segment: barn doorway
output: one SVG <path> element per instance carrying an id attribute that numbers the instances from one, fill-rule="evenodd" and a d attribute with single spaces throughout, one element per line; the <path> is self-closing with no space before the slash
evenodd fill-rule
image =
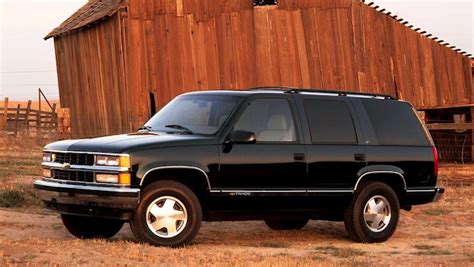
<path id="1" fill-rule="evenodd" d="M 156 113 L 156 109 L 155 94 L 152 92 L 149 93 L 150 103 L 150 118 L 154 116 Z"/>

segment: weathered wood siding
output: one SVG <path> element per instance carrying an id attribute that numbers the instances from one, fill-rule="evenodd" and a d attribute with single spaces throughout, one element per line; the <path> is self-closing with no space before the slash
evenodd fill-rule
<path id="1" fill-rule="evenodd" d="M 412 102 L 416 107 L 425 108 L 456 106 L 472 103 L 472 90 L 469 59 L 408 28 L 390 17 L 358 1 L 344 0 L 280 0 L 278 7 L 253 7 L 252 1 L 227 1 L 199 0 L 165 1 L 131 0 L 129 10 L 130 33 L 129 44 L 130 87 L 141 91 L 140 98 L 135 99 L 140 123 L 149 116 L 149 92 L 154 92 L 157 97 L 157 106 L 161 107 L 175 96 L 185 91 L 230 88 L 238 89 L 256 86 L 277 85 L 324 89 L 336 89 L 390 94 Z"/>
<path id="2" fill-rule="evenodd" d="M 416 107 L 424 109 L 472 104 L 471 64 L 468 58 L 412 30 L 386 15 L 356 0 L 279 0 L 279 6 L 253 7 L 253 0 L 129 0 L 127 17 L 122 19 L 118 15 L 83 30 L 55 38 L 56 42 L 62 105 L 71 108 L 72 129 L 75 136 L 86 136 L 124 132 L 134 130 L 150 117 L 150 91 L 155 94 L 157 108 L 161 108 L 175 96 L 187 91 L 215 89 L 241 89 L 259 86 L 288 86 L 323 89 L 358 91 L 390 94 L 412 102 Z"/>
<path id="3" fill-rule="evenodd" d="M 132 126 L 131 119 L 132 112 L 130 98 L 130 93 L 127 89 L 127 77 L 125 63 L 125 40 L 124 36 L 125 32 L 119 13 L 109 19 L 87 29 L 55 38 L 55 44 L 61 105 L 66 108 L 70 108 L 72 133 L 74 137 L 81 137 L 103 135 L 130 131 Z"/>

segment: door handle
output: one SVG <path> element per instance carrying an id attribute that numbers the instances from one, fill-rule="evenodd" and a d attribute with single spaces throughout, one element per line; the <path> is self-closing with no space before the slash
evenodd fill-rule
<path id="1" fill-rule="evenodd" d="M 294 160 L 297 161 L 305 161 L 306 159 L 305 154 L 303 153 L 295 153 L 294 156 Z"/>
<path id="2" fill-rule="evenodd" d="M 354 157 L 355 161 L 366 161 L 366 155 L 364 154 L 355 154 Z"/>

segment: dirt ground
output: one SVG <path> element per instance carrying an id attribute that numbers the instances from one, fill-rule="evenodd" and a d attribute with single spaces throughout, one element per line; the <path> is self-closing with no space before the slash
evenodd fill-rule
<path id="1" fill-rule="evenodd" d="M 62 225 L 59 216 L 44 210 L 34 197 L 30 183 L 40 175 L 41 147 L 33 144 L 25 145 L 26 140 L 19 145 L 0 141 L 0 191 L 17 190 L 25 194 L 23 205 L 17 208 L 0 208 L 0 266 L 13 265 L 129 265 L 135 266 L 164 265 L 229 265 L 242 266 L 253 265 L 276 266 L 355 265 L 437 265 L 474 266 L 474 165 L 442 165 L 440 182 L 447 190 L 445 197 L 439 202 L 416 207 L 410 212 L 403 211 L 398 229 L 390 240 L 381 244 L 358 244 L 349 240 L 342 223 L 312 221 L 301 231 L 272 231 L 262 222 L 223 222 L 203 223 L 201 230 L 193 245 L 180 249 L 161 248 L 138 243 L 134 238 L 127 223 L 119 234 L 110 240 L 79 240 L 69 235 Z"/>

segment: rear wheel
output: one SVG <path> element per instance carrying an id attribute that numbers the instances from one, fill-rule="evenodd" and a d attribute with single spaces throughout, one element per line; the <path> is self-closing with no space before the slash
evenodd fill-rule
<path id="1" fill-rule="evenodd" d="M 386 184 L 379 182 L 373 182 L 365 184 L 361 190 L 357 191 L 350 206 L 346 208 L 344 217 L 346 229 L 352 239 L 358 242 L 373 243 L 386 241 L 392 236 L 396 229 L 399 219 L 399 214 L 400 210 L 398 198 L 396 194 L 391 187 Z"/>
<path id="2" fill-rule="evenodd" d="M 61 216 L 64 225 L 69 232 L 76 237 L 83 239 L 100 238 L 108 239 L 112 237 L 120 231 L 124 223 L 123 221 L 99 218 L 79 216 L 63 214 Z"/>
<path id="3" fill-rule="evenodd" d="M 202 219 L 202 212 L 200 202 L 194 193 L 186 186 L 180 183 L 173 181 L 160 181 L 148 185 L 143 192 L 143 197 L 131 223 L 132 232 L 138 240 L 159 246 L 181 247 L 192 242 L 199 231 Z"/>
<path id="4" fill-rule="evenodd" d="M 266 219 L 265 222 L 270 229 L 274 230 L 300 230 L 308 223 L 309 219 L 307 218 L 294 218 L 292 219 Z"/>

